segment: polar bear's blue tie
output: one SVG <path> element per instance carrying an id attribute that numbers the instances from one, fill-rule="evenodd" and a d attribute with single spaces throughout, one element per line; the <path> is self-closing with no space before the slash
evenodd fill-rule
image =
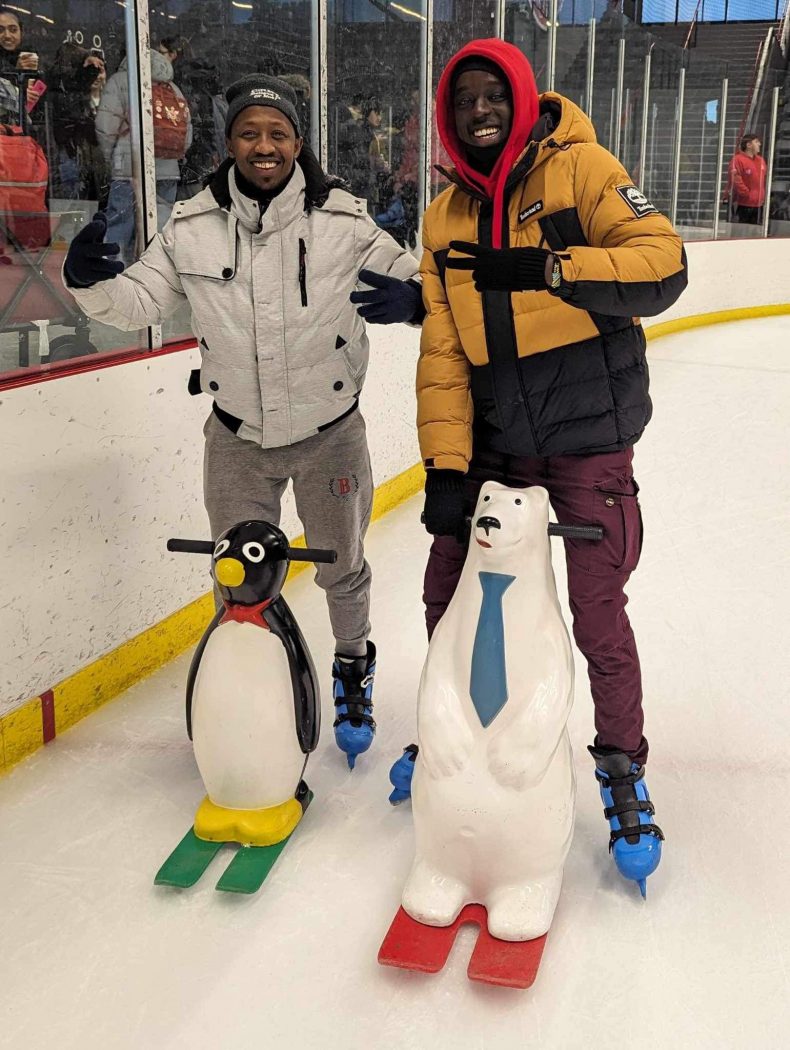
<path id="1" fill-rule="evenodd" d="M 502 601 L 503 595 L 516 577 L 509 575 L 482 571 L 478 574 L 482 586 L 483 596 L 473 648 L 471 668 L 470 695 L 483 727 L 488 727 L 508 700 Z"/>

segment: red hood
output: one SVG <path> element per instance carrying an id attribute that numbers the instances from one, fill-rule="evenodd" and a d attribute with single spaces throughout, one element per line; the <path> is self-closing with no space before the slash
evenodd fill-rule
<path id="1" fill-rule="evenodd" d="M 494 202 L 494 219 L 492 233 L 493 247 L 501 247 L 502 217 L 505 184 L 515 162 L 528 143 L 530 134 L 539 117 L 539 102 L 536 84 L 530 63 L 516 46 L 497 39 L 479 39 L 466 45 L 451 58 L 443 72 L 438 86 L 436 109 L 438 130 L 443 146 L 452 160 L 459 176 L 470 186 L 482 192 Z M 513 102 L 513 118 L 509 138 L 490 176 L 484 176 L 468 163 L 465 148 L 457 135 L 451 88 L 453 73 L 460 61 L 473 56 L 485 57 L 499 66 L 510 85 Z"/>

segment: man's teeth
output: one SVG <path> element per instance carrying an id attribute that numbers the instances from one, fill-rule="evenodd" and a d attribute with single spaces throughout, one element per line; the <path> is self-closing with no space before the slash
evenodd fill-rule
<path id="1" fill-rule="evenodd" d="M 274 161 L 261 161 L 259 162 L 252 162 L 253 166 L 260 169 L 265 170 L 271 170 L 277 166 L 278 162 Z"/>
<path id="2" fill-rule="evenodd" d="M 500 129 L 492 127 L 484 128 L 474 131 L 474 137 L 479 138 L 492 137 L 498 134 Z"/>

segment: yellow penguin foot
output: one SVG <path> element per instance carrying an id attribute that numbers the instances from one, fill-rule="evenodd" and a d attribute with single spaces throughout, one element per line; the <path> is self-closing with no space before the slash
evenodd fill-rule
<path id="1" fill-rule="evenodd" d="M 304 812 L 302 804 L 294 797 L 279 805 L 269 808 L 250 810 L 229 809 L 216 805 L 206 796 L 197 811 L 194 824 L 195 835 L 200 839 L 216 842 L 234 842 L 251 846 L 267 846 L 279 843 L 291 834 L 299 822 Z"/>

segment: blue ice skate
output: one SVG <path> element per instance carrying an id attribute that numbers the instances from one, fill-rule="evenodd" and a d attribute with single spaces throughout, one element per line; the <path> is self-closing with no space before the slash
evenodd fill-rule
<path id="1" fill-rule="evenodd" d="M 398 805 L 407 800 L 411 797 L 411 787 L 415 764 L 415 760 L 418 753 L 418 745 L 412 744 L 405 748 L 400 758 L 395 762 L 390 771 L 389 778 L 394 789 L 389 796 L 389 801 L 393 806 Z"/>
<path id="2" fill-rule="evenodd" d="M 595 774 L 599 784 L 605 815 L 610 825 L 610 850 L 620 873 L 626 878 L 636 881 L 644 898 L 646 894 L 646 880 L 657 868 L 661 858 L 663 832 L 651 819 L 655 811 L 644 781 L 644 769 L 622 752 L 592 747 L 589 750 L 596 762 Z"/>
<path id="3" fill-rule="evenodd" d="M 336 654 L 332 670 L 333 680 L 333 692 L 336 714 L 334 725 L 336 744 L 346 755 L 349 768 L 353 770 L 358 756 L 368 750 L 372 743 L 377 725 L 372 716 L 372 693 L 376 659 L 375 645 L 368 640 L 366 656 L 354 658 Z"/>

